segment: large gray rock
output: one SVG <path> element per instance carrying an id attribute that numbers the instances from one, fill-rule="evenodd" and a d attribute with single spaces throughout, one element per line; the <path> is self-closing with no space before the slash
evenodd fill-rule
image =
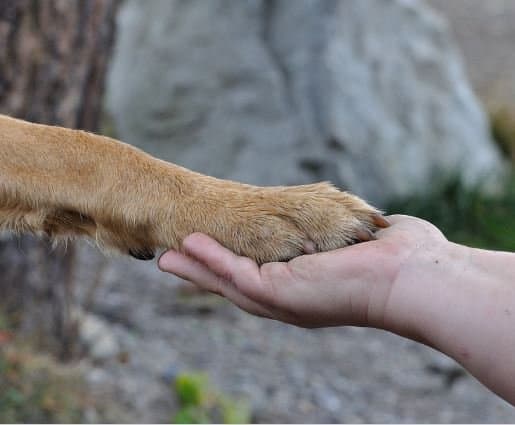
<path id="1" fill-rule="evenodd" d="M 469 182 L 478 181 L 500 166 L 500 158 L 490 139 L 485 116 L 469 86 L 459 57 L 451 41 L 445 22 L 417 0 L 247 0 L 155 0 L 151 2 L 129 0 L 124 5 L 118 18 L 119 34 L 108 84 L 107 102 L 120 138 L 168 160 L 208 174 L 259 184 L 292 184 L 328 179 L 379 204 L 394 195 L 403 195 L 428 188 L 433 180 L 447 174 L 460 173 Z"/>

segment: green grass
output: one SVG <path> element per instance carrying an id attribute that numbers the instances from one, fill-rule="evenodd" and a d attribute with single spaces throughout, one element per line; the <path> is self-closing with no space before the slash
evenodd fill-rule
<path id="1" fill-rule="evenodd" d="M 23 342 L 17 340 L 11 321 L 0 309 L 0 423 L 73 423 L 80 422 L 83 417 L 83 410 L 89 406 L 90 399 L 86 396 L 82 379 L 76 371 L 59 365 L 49 357 L 34 353 L 27 341 Z"/>
<path id="2" fill-rule="evenodd" d="M 515 251 L 515 113 L 507 108 L 500 108 L 490 114 L 490 125 L 492 137 L 507 160 L 513 164 L 511 174 L 506 180 L 504 186 L 498 194 L 489 195 L 478 189 L 468 188 L 457 179 L 452 179 L 437 185 L 427 194 L 420 196 L 414 196 L 392 202 L 386 209 L 390 214 L 399 213 L 413 215 L 430 221 L 442 230 L 449 240 L 471 246 L 496 250 Z"/>
<path id="3" fill-rule="evenodd" d="M 4 312 L 0 308 L 0 423 L 73 423 L 90 422 L 85 412 L 91 412 L 99 421 L 111 423 L 120 422 L 126 422 L 128 418 L 120 406 L 104 398 L 100 398 L 90 391 L 84 379 L 82 370 L 72 365 L 62 365 L 50 356 L 39 353 L 37 348 L 31 338 L 17 338 L 16 329 Z"/>
<path id="4" fill-rule="evenodd" d="M 220 392 L 213 389 L 209 382 L 207 375 L 196 372 L 184 373 L 177 376 L 173 385 L 173 389 L 179 402 L 180 407 L 177 413 L 173 416 L 172 422 L 178 424 L 222 423 L 227 424 L 246 423 L 250 423 L 251 419 L 251 414 L 248 404 L 242 400 L 236 400 Z"/>
<path id="5" fill-rule="evenodd" d="M 56 365 L 51 359 L 31 353 L 27 349 L 4 344 L 0 349 L 0 423 L 75 423 L 83 421 L 83 410 L 88 407 L 89 399 L 85 395 L 81 380 L 78 375 Z"/>
<path id="6" fill-rule="evenodd" d="M 424 196 L 415 196 L 393 202 L 386 208 L 389 214 L 400 213 L 416 216 L 427 220 L 439 227 L 449 240 L 471 246 L 496 250 L 515 251 L 515 172 L 508 178 L 504 188 L 500 194 L 488 195 L 477 189 L 467 188 L 456 179 L 437 186 L 428 194 Z"/>

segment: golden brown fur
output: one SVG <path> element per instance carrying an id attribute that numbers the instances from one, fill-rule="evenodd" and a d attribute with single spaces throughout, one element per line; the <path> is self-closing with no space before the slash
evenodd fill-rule
<path id="1" fill-rule="evenodd" d="M 341 247 L 360 239 L 367 239 L 376 226 L 384 223 L 375 210 L 359 198 L 339 191 L 327 183 L 290 187 L 258 187 L 212 178 L 154 158 L 133 147 L 109 138 L 71 129 L 35 124 L 0 115 L 0 230 L 40 234 L 56 239 L 78 236 L 89 236 L 102 247 L 113 248 L 141 259 L 150 259 L 158 248 L 179 248 L 184 237 L 193 232 L 204 232 L 239 254 L 249 256 L 260 262 L 290 259 L 307 251 L 323 251 Z"/>

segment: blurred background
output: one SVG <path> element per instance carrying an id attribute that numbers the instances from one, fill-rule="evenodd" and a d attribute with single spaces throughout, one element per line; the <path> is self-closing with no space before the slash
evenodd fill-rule
<path id="1" fill-rule="evenodd" d="M 413 214 L 433 221 L 452 241 L 493 249 L 515 251 L 515 72 L 515 2 L 508 0 L 214 0 L 40 0 L 0 0 L 0 112 L 30 120 L 99 132 L 129 142 L 157 156 L 204 173 L 261 185 L 296 184 L 326 180 L 360 195 L 391 213 Z M 85 242 L 51 250 L 46 241 L 0 234 L 0 422 L 256 422 L 515 422 L 515 409 L 485 389 L 452 360 L 424 346 L 384 332 L 359 328 L 308 330 L 249 316 L 218 297 L 197 291 L 187 283 L 157 271 L 157 266 L 125 258 L 107 258 Z"/>

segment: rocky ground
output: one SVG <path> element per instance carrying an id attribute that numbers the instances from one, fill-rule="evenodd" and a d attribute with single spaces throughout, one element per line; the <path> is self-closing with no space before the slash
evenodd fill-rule
<path id="1" fill-rule="evenodd" d="M 184 294 L 177 278 L 157 272 L 155 264 L 145 264 L 127 259 L 110 260 L 103 273 L 102 284 L 96 289 L 92 311 L 100 322 L 96 335 L 88 341 L 94 355 L 84 362 L 89 382 L 97 392 L 102 392 L 126 406 L 128 418 L 135 422 L 168 422 L 176 408 L 168 381 L 179 372 L 205 370 L 217 388 L 237 398 L 242 397 L 250 401 L 254 422 L 316 423 L 358 422 L 515 422 L 515 409 L 491 393 L 448 358 L 426 347 L 381 331 L 357 328 L 306 330 L 249 316 L 219 298 L 210 295 Z M 100 269 L 101 256 L 89 248 L 81 248 L 83 261 L 79 272 L 84 293 Z"/>

